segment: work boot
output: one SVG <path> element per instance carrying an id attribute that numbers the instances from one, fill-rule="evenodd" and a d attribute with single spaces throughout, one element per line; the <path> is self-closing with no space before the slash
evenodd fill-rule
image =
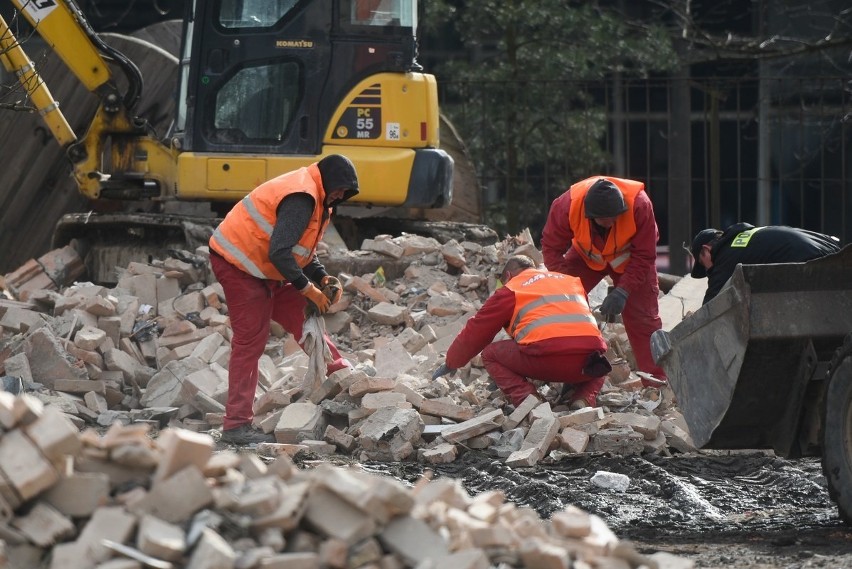
<path id="1" fill-rule="evenodd" d="M 235 428 L 222 431 L 221 441 L 227 443 L 237 445 L 250 445 L 269 442 L 275 442 L 275 437 L 271 434 L 266 434 L 260 431 L 255 430 L 248 424 L 244 424 Z"/>
<path id="2" fill-rule="evenodd" d="M 579 410 L 585 408 L 592 406 L 583 398 L 579 398 L 570 402 L 568 407 L 570 411 Z"/>

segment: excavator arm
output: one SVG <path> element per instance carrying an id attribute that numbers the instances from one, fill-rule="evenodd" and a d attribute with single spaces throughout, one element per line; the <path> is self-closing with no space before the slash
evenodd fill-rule
<path id="1" fill-rule="evenodd" d="M 260 183 L 334 153 L 349 156 L 358 170 L 360 193 L 349 205 L 376 213 L 394 207 L 387 217 L 407 223 L 426 210 L 446 209 L 453 201 L 454 157 L 440 148 L 438 92 L 435 77 L 423 72 L 416 60 L 417 0 L 313 0 L 309 2 L 246 2 L 239 0 L 188 3 L 180 32 L 180 48 L 166 53 L 151 43 L 148 50 L 114 37 L 110 46 L 95 32 L 73 0 L 9 0 L 88 93 L 97 98 L 97 107 L 65 109 L 65 116 L 13 32 L 19 27 L 0 22 L 0 60 L 18 79 L 69 160 L 77 190 L 90 201 L 91 212 L 66 214 L 54 225 L 53 247 L 75 244 L 94 282 L 113 282 L 113 269 L 138 258 L 161 258 L 168 249 L 193 249 L 204 242 L 218 219 Z M 151 112 L 169 95 L 163 85 L 171 81 L 174 74 L 167 140 L 159 138 L 144 116 L 164 123 L 163 115 Z M 142 78 L 140 71 L 165 54 L 169 66 L 152 70 L 157 74 L 141 102 Z M 357 243 L 363 223 L 352 222 L 351 242 Z M 71 128 L 81 121 L 87 125 L 82 135 Z M 121 49 L 134 54 L 137 65 L 113 46 Z"/>
<path id="2" fill-rule="evenodd" d="M 22 46 L 6 22 L 0 18 L 0 58 L 6 68 L 16 76 L 58 143 L 66 149 L 80 193 L 89 198 L 98 199 L 105 192 L 120 198 L 123 193 L 155 198 L 174 186 L 176 153 L 149 135 L 146 121 L 133 116 L 131 112 L 141 95 L 142 78 L 138 68 L 126 57 L 103 42 L 91 28 L 75 4 L 69 0 L 10 0 L 13 4 L 86 89 L 98 97 L 98 109 L 85 134 L 80 139 L 73 131 L 46 85 L 41 79 Z M 120 93 L 109 63 L 117 65 L 127 77 L 128 89 Z"/>

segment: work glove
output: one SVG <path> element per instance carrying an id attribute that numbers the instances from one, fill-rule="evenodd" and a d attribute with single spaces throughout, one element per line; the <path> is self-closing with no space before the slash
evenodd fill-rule
<path id="1" fill-rule="evenodd" d="M 442 363 L 435 371 L 432 376 L 433 381 L 443 376 L 455 372 L 455 368 L 448 367 L 446 363 Z"/>
<path id="2" fill-rule="evenodd" d="M 321 289 L 324 295 L 330 299 L 330 305 L 336 304 L 342 298 L 342 286 L 340 281 L 335 277 L 327 275 L 322 278 L 320 283 L 322 288 Z"/>
<path id="3" fill-rule="evenodd" d="M 328 310 L 331 304 L 330 300 L 317 286 L 310 282 L 307 286 L 300 290 L 300 292 L 308 301 L 308 305 L 306 308 L 306 314 L 314 313 L 317 314 L 325 314 Z"/>
<path id="4" fill-rule="evenodd" d="M 621 287 L 615 287 L 604 299 L 600 307 L 601 314 L 605 316 L 615 316 L 623 312 L 629 293 Z"/>

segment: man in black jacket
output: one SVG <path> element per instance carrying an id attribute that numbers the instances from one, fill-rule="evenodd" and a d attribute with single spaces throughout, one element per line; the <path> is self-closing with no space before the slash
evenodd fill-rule
<path id="1" fill-rule="evenodd" d="M 737 223 L 723 231 L 711 228 L 700 231 L 692 241 L 691 252 L 694 262 L 691 274 L 693 278 L 708 277 L 708 287 L 702 304 L 705 304 L 715 297 L 732 275 L 737 264 L 765 264 L 795 262 L 803 262 L 839 251 L 839 240 L 835 237 L 797 228 L 782 226 L 756 227 L 747 223 Z"/>

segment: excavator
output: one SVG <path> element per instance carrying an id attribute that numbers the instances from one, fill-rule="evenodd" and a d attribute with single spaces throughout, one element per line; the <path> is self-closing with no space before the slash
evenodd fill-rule
<path id="1" fill-rule="evenodd" d="M 134 114 L 143 89 L 143 78 L 136 64 L 97 35 L 73 0 L 10 0 L 18 12 L 99 103 L 84 133 L 75 133 L 8 22 L 0 16 L 0 62 L 17 78 L 70 162 L 76 188 L 92 205 L 92 212 L 65 214 L 55 226 L 53 246 L 73 243 L 80 249 L 91 280 L 108 283 L 111 269 L 146 253 L 157 256 L 165 247 L 178 248 L 214 222 L 261 182 L 336 152 L 353 160 L 361 181 L 357 204 L 373 208 L 446 208 L 453 199 L 454 159 L 440 147 L 437 84 L 434 76 L 424 72 L 416 60 L 417 0 L 189 0 L 183 17 L 174 112 L 167 134 L 157 136 L 148 121 Z"/>

